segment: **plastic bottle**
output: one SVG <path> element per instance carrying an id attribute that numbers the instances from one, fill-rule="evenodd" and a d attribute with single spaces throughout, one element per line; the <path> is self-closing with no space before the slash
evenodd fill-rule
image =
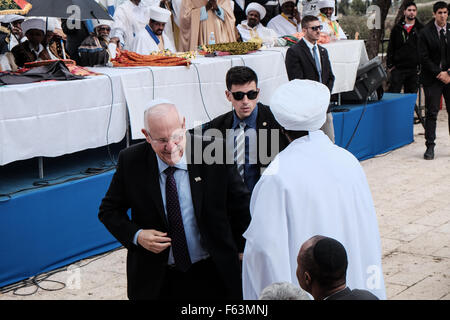
<path id="1" fill-rule="evenodd" d="M 210 45 L 214 45 L 215 43 L 215 37 L 214 32 L 211 32 L 209 37 L 209 41 L 208 44 Z"/>

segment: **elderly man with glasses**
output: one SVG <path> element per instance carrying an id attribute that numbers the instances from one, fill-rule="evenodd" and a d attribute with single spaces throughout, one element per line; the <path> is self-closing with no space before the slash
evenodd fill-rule
<path id="1" fill-rule="evenodd" d="M 110 37 L 109 39 L 112 23 L 112 21 L 106 20 L 93 20 L 94 32 L 91 34 L 83 41 L 78 49 L 79 55 L 79 64 L 82 66 L 93 66 L 98 65 L 103 66 L 110 63 L 111 57 L 115 55 L 115 52 L 110 52 L 109 49 Z"/>
<path id="2" fill-rule="evenodd" d="M 256 73 L 250 67 L 240 66 L 230 68 L 226 75 L 226 83 L 227 89 L 225 92 L 227 100 L 231 103 L 233 110 L 218 117 L 203 125 L 204 134 L 214 133 L 213 129 L 220 130 L 221 136 L 226 137 L 227 149 L 228 154 L 226 159 L 234 159 L 237 165 L 239 173 L 247 186 L 250 193 L 259 179 L 262 173 L 276 155 L 287 146 L 288 142 L 285 136 L 280 133 L 281 127 L 275 119 L 268 106 L 258 102 L 259 95 L 258 80 Z"/>
<path id="3" fill-rule="evenodd" d="M 313 16 L 305 16 L 302 21 L 302 29 L 304 36 L 298 43 L 288 49 L 285 62 L 289 80 L 298 79 L 306 79 L 320 82 L 328 87 L 331 93 L 333 88 L 335 77 L 333 73 L 327 50 L 316 42 L 320 39 L 320 33 L 323 27 L 320 23 L 318 18 Z M 332 115 L 329 108 L 327 114 L 327 119 L 322 129 L 332 142 L 334 142 L 334 129 Z"/>
<path id="4" fill-rule="evenodd" d="M 225 146 L 223 140 L 214 140 L 186 133 L 185 118 L 178 113 L 176 106 L 166 100 L 159 99 L 151 102 L 144 115 L 145 128 L 141 129 L 147 140 L 121 151 L 116 170 L 107 193 L 100 206 L 99 218 L 118 241 L 128 249 L 127 264 L 128 294 L 129 299 L 187 300 L 205 300 L 242 299 L 242 291 L 239 258 L 242 254 L 244 246 L 243 233 L 250 222 L 249 207 L 250 195 L 233 164 L 225 164 L 219 155 L 214 162 L 209 162 L 206 157 L 210 144 Z"/>

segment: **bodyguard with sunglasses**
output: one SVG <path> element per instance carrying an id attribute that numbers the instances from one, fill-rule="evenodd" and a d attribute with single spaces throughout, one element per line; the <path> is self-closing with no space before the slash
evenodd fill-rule
<path id="1" fill-rule="evenodd" d="M 305 16 L 302 21 L 302 30 L 305 36 L 296 44 L 287 50 L 285 63 L 289 80 L 298 79 L 306 79 L 320 82 L 328 87 L 331 93 L 333 88 L 335 77 L 332 70 L 327 50 L 323 47 L 317 44 L 322 27 L 317 17 L 311 16 Z M 329 108 L 327 114 L 327 119 L 322 129 L 327 136 L 334 142 L 334 130 L 332 116 Z"/>
<path id="2" fill-rule="evenodd" d="M 227 99 L 231 102 L 233 110 L 218 117 L 203 125 L 203 132 L 208 135 L 208 129 L 216 129 L 220 130 L 222 137 L 226 137 L 227 151 L 233 153 L 227 159 L 233 159 L 237 165 L 238 170 L 251 193 L 265 168 L 269 165 L 271 160 L 282 150 L 287 146 L 288 142 L 286 138 L 280 131 L 281 127 L 275 119 L 268 106 L 258 102 L 259 95 L 258 80 L 256 73 L 249 67 L 242 66 L 232 67 L 227 73 L 226 78 L 227 89 L 225 92 Z"/>

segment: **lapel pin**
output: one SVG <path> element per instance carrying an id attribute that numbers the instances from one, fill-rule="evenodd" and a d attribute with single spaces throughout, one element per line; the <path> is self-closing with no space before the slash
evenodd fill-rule
<path id="1" fill-rule="evenodd" d="M 263 122 L 262 124 L 263 126 L 267 126 L 267 122 Z"/>
<path id="2" fill-rule="evenodd" d="M 196 177 L 194 178 L 195 182 L 197 182 L 201 181 L 201 177 Z"/>

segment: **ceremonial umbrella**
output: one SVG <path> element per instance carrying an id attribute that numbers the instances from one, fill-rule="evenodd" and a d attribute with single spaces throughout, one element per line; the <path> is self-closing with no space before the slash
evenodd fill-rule
<path id="1" fill-rule="evenodd" d="M 114 20 L 103 7 L 93 0 L 28 0 L 32 5 L 32 9 L 28 12 L 27 16 L 33 16 L 54 17 L 66 19 L 81 20 L 99 19 Z"/>
<path id="2" fill-rule="evenodd" d="M 7 15 L 14 14 L 23 15 L 27 13 L 31 9 L 32 5 L 28 2 L 24 0 L 0 0 L 0 15 Z"/>

